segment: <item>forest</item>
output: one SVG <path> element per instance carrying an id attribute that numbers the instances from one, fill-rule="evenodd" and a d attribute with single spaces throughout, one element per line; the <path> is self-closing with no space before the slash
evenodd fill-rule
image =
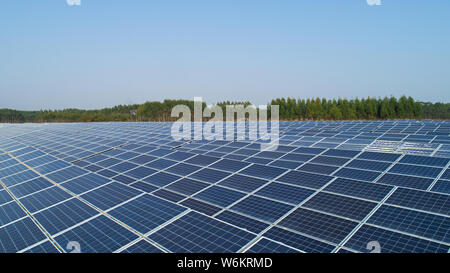
<path id="1" fill-rule="evenodd" d="M 392 97 L 377 98 L 371 97 L 365 98 L 343 99 L 309 98 L 305 99 L 285 98 L 275 98 L 267 105 L 270 111 L 270 105 L 279 105 L 279 114 L 280 120 L 381 120 L 404 119 L 450 119 L 450 103 L 436 103 L 415 101 L 412 97 L 402 96 L 398 98 Z M 179 119 L 171 117 L 171 111 L 174 106 L 180 104 L 188 106 L 193 113 L 194 102 L 190 100 L 166 100 L 162 101 L 149 101 L 142 104 L 120 105 L 110 108 L 105 108 L 97 110 L 86 110 L 74 109 L 27 111 L 22 111 L 10 109 L 0 109 L 0 123 L 47 122 L 95 122 L 118 121 L 173 121 Z M 251 102 L 231 102 L 227 101 L 216 104 L 222 108 L 225 116 L 225 105 L 238 104 L 251 105 Z M 202 109 L 208 106 L 203 102 Z"/>

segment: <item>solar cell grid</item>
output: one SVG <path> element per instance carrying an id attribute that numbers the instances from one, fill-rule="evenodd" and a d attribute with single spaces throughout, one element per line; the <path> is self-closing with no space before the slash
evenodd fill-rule
<path id="1" fill-rule="evenodd" d="M 191 212 L 171 223 L 165 227 L 150 235 L 149 238 L 160 244 L 172 252 L 183 253 L 191 252 L 202 253 L 212 252 L 217 253 L 236 252 L 256 236 L 255 235 L 213 219 L 194 212 Z"/>
<path id="2" fill-rule="evenodd" d="M 252 238 L 234 249 L 219 236 L 213 246 L 201 242 L 181 225 L 179 230 L 190 236 L 184 243 L 162 236 L 157 239 L 180 252 L 219 249 L 224 252 L 237 252 L 245 245 L 246 252 L 290 252 L 294 248 L 306 252 L 367 252 L 366 245 L 371 240 L 379 241 L 383 252 L 447 252 L 450 244 L 447 233 L 449 216 L 450 173 L 447 169 L 450 159 L 450 123 L 443 121 L 306 121 L 302 122 L 280 122 L 280 145 L 276 151 L 260 151 L 262 141 L 217 141 L 199 140 L 174 149 L 183 142 L 173 140 L 170 136 L 171 123 L 92 123 L 36 125 L 32 130 L 26 125 L 6 125 L 0 129 L 0 149 L 11 153 L 27 166 L 0 151 L 0 180 L 8 189 L 0 189 L 0 232 L 3 236 L 0 251 L 53 252 L 58 251 L 8 193 L 9 190 L 49 233 L 58 234 L 57 242 L 64 248 L 67 239 L 83 241 L 86 245 L 82 252 L 158 252 L 162 251 L 148 241 L 139 239 L 133 231 L 150 232 L 161 225 L 167 225 L 150 236 L 178 221 L 177 217 L 188 219 L 183 213 L 215 217 L 201 219 L 197 223 L 211 220 L 250 234 Z M 126 224 L 117 226 L 111 219 L 97 216 L 99 212 L 84 202 L 106 211 Z M 355 230 L 355 226 L 366 217 L 368 222 Z M 174 206 L 182 211 L 173 213 L 166 206 Z M 54 186 L 54 181 L 72 193 Z M 375 209 L 375 205 L 383 200 L 385 204 Z M 260 232 L 265 234 L 250 243 Z M 82 200 L 75 198 L 71 193 L 79 195 Z M 311 197 L 320 188 L 319 193 Z M 106 224 L 110 229 L 102 228 Z"/>
<path id="3" fill-rule="evenodd" d="M 79 242 L 81 248 L 80 251 L 84 253 L 102 253 L 113 252 L 117 250 L 122 246 L 127 244 L 137 238 L 138 236 L 110 219 L 102 215 L 92 220 L 80 225 L 57 236 L 55 239 L 59 245 L 67 246 L 68 242 L 75 241 Z"/>
<path id="4" fill-rule="evenodd" d="M 180 206 L 156 197 L 148 195 L 144 195 L 108 212 L 108 214 L 112 216 L 136 230 L 141 233 L 144 234 L 148 232 L 169 220 L 186 210 L 186 208 Z"/>
<path id="5" fill-rule="evenodd" d="M 413 188 L 418 189 L 425 190 L 430 186 L 433 181 L 432 179 L 416 177 L 411 176 L 407 176 L 392 174 L 386 173 L 388 174 L 383 175 L 380 179 L 378 179 L 377 183 L 379 183 L 398 186 L 409 188 Z"/>
<path id="6" fill-rule="evenodd" d="M 241 213 L 245 215 L 249 215 L 262 220 L 269 222 L 274 222 L 293 208 L 293 206 L 278 202 L 270 200 L 255 196 L 250 196 L 231 207 L 231 210 Z"/>
<path id="7" fill-rule="evenodd" d="M 263 238 L 260 240 L 254 245 L 249 249 L 245 252 L 248 253 L 296 253 L 300 252 L 296 250 L 274 242 L 266 239 L 267 238 Z"/>
<path id="8" fill-rule="evenodd" d="M 221 210 L 221 208 L 192 198 L 190 198 L 185 200 L 180 203 L 184 206 L 207 215 L 211 216 L 217 213 Z"/>
<path id="9" fill-rule="evenodd" d="M 284 227 L 306 234 L 334 243 L 340 243 L 347 235 L 350 232 L 357 226 L 357 222 L 352 221 L 340 218 L 301 208 L 298 208 L 293 212 L 281 221 L 278 225 Z"/>
<path id="10" fill-rule="evenodd" d="M 448 231 L 450 230 L 450 218 L 401 208 L 386 205 L 382 205 L 368 220 L 367 223 L 375 224 L 384 227 L 405 232 L 408 233 L 425 237 L 448 243 L 450 242 L 450 235 Z"/>
<path id="11" fill-rule="evenodd" d="M 279 200 L 296 205 L 300 203 L 315 192 L 312 190 L 303 188 L 295 186 L 288 185 L 275 182 L 272 182 L 262 188 L 254 194 L 277 200 Z"/>
<path id="12" fill-rule="evenodd" d="M 211 187 L 206 189 L 195 195 L 194 197 L 201 200 L 217 205 L 222 207 L 226 207 L 245 196 L 243 193 L 228 189 L 218 186 L 213 186 Z"/>
<path id="13" fill-rule="evenodd" d="M 291 171 L 278 178 L 277 181 L 279 181 L 291 184 L 317 189 L 323 186 L 333 179 L 333 177 L 331 176 L 316 174 L 298 171 Z"/>
<path id="14" fill-rule="evenodd" d="M 360 252 L 369 252 L 366 248 L 367 242 L 374 241 L 379 242 L 383 253 L 447 253 L 448 249 L 448 246 L 403 234 L 367 225 L 363 225 L 349 240 L 345 245 L 345 246 Z"/>

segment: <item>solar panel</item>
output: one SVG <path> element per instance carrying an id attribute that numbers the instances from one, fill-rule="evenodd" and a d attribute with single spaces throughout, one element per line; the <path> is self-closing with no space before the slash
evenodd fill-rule
<path id="1" fill-rule="evenodd" d="M 390 228 L 408 233 L 425 237 L 448 243 L 450 242 L 450 234 L 447 233 L 450 229 L 450 218 L 407 209 L 400 208 L 386 205 L 382 205 L 368 220 L 367 222 L 373 224 L 383 227 Z"/>
<path id="2" fill-rule="evenodd" d="M 163 251 L 150 243 L 143 239 L 125 249 L 120 252 L 122 253 L 164 253 Z"/>
<path id="3" fill-rule="evenodd" d="M 248 253 L 298 253 L 299 251 L 289 247 L 287 247 L 278 243 L 276 243 L 265 238 L 263 238 L 259 241 L 249 249 L 245 252 Z"/>
<path id="4" fill-rule="evenodd" d="M 134 229 L 143 234 L 148 232 L 171 219 L 186 210 L 186 208 L 172 203 L 159 198 L 148 195 L 144 195 L 108 212 L 112 216 Z"/>
<path id="5" fill-rule="evenodd" d="M 448 252 L 450 244 L 448 232 L 450 228 L 450 124 L 446 121 L 314 121 L 284 122 L 280 124 L 280 144 L 275 151 L 261 151 L 262 140 L 198 140 L 188 143 L 173 140 L 170 135 L 171 123 L 95 123 L 32 125 L 6 125 L 0 128 L 0 252 L 26 252 L 39 253 L 70 252 L 72 243 L 79 243 L 83 252 L 159 253 L 164 252 L 243 252 L 250 253 L 331 252 L 369 252 L 368 243 L 378 241 L 382 252 Z"/>
<path id="6" fill-rule="evenodd" d="M 380 242 L 380 248 L 383 253 L 447 253 L 448 249 L 448 246 L 419 238 L 392 231 L 367 225 L 363 225 L 349 240 L 345 245 L 345 246 L 360 252 L 368 252 L 367 247 L 367 242 Z"/>
<path id="7" fill-rule="evenodd" d="M 55 237 L 57 243 L 64 248 L 69 245 L 70 247 L 70 242 L 78 242 L 80 246 L 80 251 L 84 253 L 100 253 L 113 252 L 117 250 L 122 246 L 127 244 L 139 237 L 138 236 L 124 227 L 103 215 L 100 215 L 92 220 L 80 225 L 61 234 Z"/>
<path id="8" fill-rule="evenodd" d="M 332 251 L 335 247 L 334 245 L 323 242 L 294 232 L 279 228 L 275 226 L 263 234 L 266 237 L 278 241 L 287 245 L 306 252 L 317 253 L 328 253 Z"/>
<path id="9" fill-rule="evenodd" d="M 0 228 L 0 237 L 2 240 L 0 247 L 1 252 L 17 252 L 30 246 L 46 238 L 33 221 L 28 217 L 13 223 L 4 227 Z"/>
<path id="10" fill-rule="evenodd" d="M 53 235 L 66 229 L 92 217 L 100 213 L 81 201 L 75 198 L 74 198 L 44 210 L 34 215 L 34 216 L 45 229 L 49 233 Z"/>
<path id="11" fill-rule="evenodd" d="M 179 252 L 183 253 L 190 252 L 204 253 L 211 252 L 217 253 L 230 252 L 236 252 L 256 236 L 255 235 L 214 219 L 194 212 L 191 212 L 174 221 L 163 228 L 150 235 L 148 237 L 172 252 Z"/>
<path id="12" fill-rule="evenodd" d="M 304 205 L 304 207 L 313 209 L 329 213 L 359 221 L 364 219 L 374 208 L 378 204 L 375 203 L 357 199 L 321 192 L 316 195 L 309 200 Z"/>
<path id="13" fill-rule="evenodd" d="M 293 206 L 278 202 L 262 198 L 255 196 L 250 196 L 231 207 L 231 210 L 238 212 L 266 221 L 270 222 L 274 222 L 293 208 Z"/>
<path id="14" fill-rule="evenodd" d="M 303 188 L 274 182 L 272 182 L 255 193 L 255 195 L 259 195 L 273 199 L 282 201 L 296 205 L 300 203 L 308 197 L 315 191 Z"/>
<path id="15" fill-rule="evenodd" d="M 282 220 L 279 224 L 280 226 L 288 228 L 301 233 L 310 235 L 316 238 L 320 238 L 329 242 L 338 244 L 357 226 L 357 222 L 352 221 L 321 213 L 305 209 L 299 208 Z"/>
<path id="16" fill-rule="evenodd" d="M 245 194 L 240 192 L 218 186 L 213 186 L 211 187 L 206 189 L 195 195 L 194 197 L 207 202 L 223 207 L 226 207 L 230 205 L 245 196 Z"/>
<path id="17" fill-rule="evenodd" d="M 324 189 L 326 191 L 351 196 L 377 201 L 381 201 L 392 189 L 392 187 L 383 185 L 360 181 L 339 178 L 335 180 Z"/>

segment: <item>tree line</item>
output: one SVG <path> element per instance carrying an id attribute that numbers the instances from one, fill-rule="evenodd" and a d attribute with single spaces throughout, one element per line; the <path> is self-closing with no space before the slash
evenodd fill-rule
<path id="1" fill-rule="evenodd" d="M 392 119 L 450 119 L 450 104 L 434 103 L 424 103 L 416 101 L 411 97 L 402 96 L 398 99 L 392 96 L 381 98 L 371 98 L 339 99 L 314 98 L 310 99 L 278 98 L 271 101 L 271 105 L 279 105 L 279 111 L 280 119 L 285 120 L 370 120 L 379 119 L 383 120 Z"/>
<path id="2" fill-rule="evenodd" d="M 286 98 L 276 98 L 267 105 L 270 112 L 270 105 L 279 105 L 279 114 L 280 120 L 371 120 L 380 119 L 384 120 L 393 119 L 450 119 L 450 103 L 435 103 L 415 101 L 412 97 L 403 96 L 398 98 L 392 97 L 376 98 L 335 99 L 315 98 L 304 99 Z M 66 109 L 62 110 L 23 111 L 8 109 L 0 109 L 0 123 L 45 122 L 93 122 L 116 121 L 174 121 L 179 117 L 171 117 L 172 108 L 176 105 L 185 105 L 189 107 L 193 118 L 194 101 L 188 100 L 165 100 L 161 101 L 149 101 L 143 104 L 121 105 L 110 108 L 95 110 Z M 249 106 L 251 102 L 234 102 L 227 101 L 215 104 L 222 108 L 225 120 L 226 105 L 241 104 Z M 202 109 L 207 107 L 206 103 L 202 102 Z"/>

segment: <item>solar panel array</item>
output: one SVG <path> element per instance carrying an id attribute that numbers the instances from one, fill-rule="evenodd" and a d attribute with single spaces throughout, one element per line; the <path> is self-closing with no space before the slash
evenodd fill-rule
<path id="1" fill-rule="evenodd" d="M 380 244 L 381 252 L 449 252 L 450 243 L 450 121 L 307 121 L 302 122 L 280 122 L 279 148 L 275 151 L 260 151 L 262 140 L 244 140 L 236 141 L 214 140 L 174 141 L 170 134 L 171 123 L 93 123 L 0 125 L 0 252 L 72 252 L 76 243 L 82 252 L 247 252 L 368 252 L 368 243 L 374 241 Z"/>

